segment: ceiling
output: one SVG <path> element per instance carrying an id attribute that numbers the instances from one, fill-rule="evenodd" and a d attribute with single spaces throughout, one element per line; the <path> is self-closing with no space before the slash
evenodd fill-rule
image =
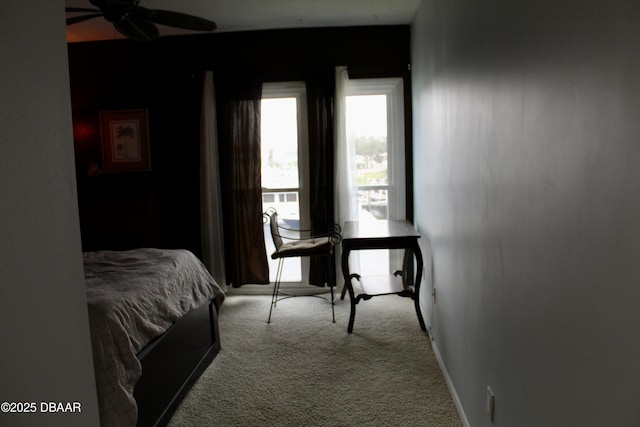
<path id="1" fill-rule="evenodd" d="M 381 25 L 399 25 L 411 23 L 421 0 L 180 0 L 141 0 L 140 5 L 150 9 L 162 9 L 194 15 L 214 21 L 218 25 L 217 32 L 314 27 Z M 67 26 L 67 38 L 69 42 L 91 41 L 124 38 L 114 28 L 112 24 L 99 17 L 87 21 Z M 193 33 L 192 31 L 180 30 L 158 25 L 161 36 Z M 65 7 L 76 7 L 93 8 L 89 0 L 65 0 Z M 68 13 L 67 17 L 79 15 L 78 13 Z"/>

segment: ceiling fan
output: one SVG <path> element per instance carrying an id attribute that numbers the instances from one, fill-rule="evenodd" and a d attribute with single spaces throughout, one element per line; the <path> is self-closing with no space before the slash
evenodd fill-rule
<path id="1" fill-rule="evenodd" d="M 67 7 L 65 12 L 80 12 L 88 14 L 71 17 L 66 19 L 66 24 L 70 25 L 98 17 L 102 17 L 113 24 L 120 33 L 129 38 L 140 41 L 147 41 L 155 39 L 160 35 L 156 24 L 196 31 L 213 31 L 217 27 L 215 22 L 195 16 L 177 12 L 162 10 L 149 9 L 138 5 L 141 0 L 89 0 L 97 8 L 89 8 Z"/>

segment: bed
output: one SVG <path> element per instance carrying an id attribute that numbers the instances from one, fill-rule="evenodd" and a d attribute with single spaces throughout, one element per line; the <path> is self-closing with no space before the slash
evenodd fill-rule
<path id="1" fill-rule="evenodd" d="M 220 348 L 217 326 L 217 312 L 224 299 L 224 293 L 194 254 L 186 250 L 167 250 L 142 248 L 125 251 L 97 251 L 84 253 L 84 261 L 89 317 L 101 423 L 102 427 L 151 426 L 166 424 L 181 399 L 215 356 Z"/>

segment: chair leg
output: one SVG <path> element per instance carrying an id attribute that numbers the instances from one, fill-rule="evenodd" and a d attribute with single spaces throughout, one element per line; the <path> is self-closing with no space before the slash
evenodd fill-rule
<path id="1" fill-rule="evenodd" d="M 279 291 L 279 287 L 281 278 L 283 263 L 284 259 L 280 257 L 278 264 L 276 276 L 276 280 L 274 286 L 270 308 L 269 315 L 267 323 L 270 323 L 273 308 L 277 302 L 277 296 Z"/>
<path id="2" fill-rule="evenodd" d="M 334 304 L 334 286 L 332 286 L 330 287 L 331 293 L 331 301 L 332 315 L 333 323 L 336 323 L 335 317 Z"/>
<path id="3" fill-rule="evenodd" d="M 330 287 L 331 297 L 332 319 L 332 323 L 336 323 L 335 317 L 334 302 L 334 288 L 337 282 L 335 263 L 333 253 L 327 258 L 329 259 L 328 272 L 329 275 L 328 280 L 328 284 Z"/>
<path id="4" fill-rule="evenodd" d="M 279 289 L 283 268 L 283 264 L 284 258 L 279 258 L 279 259 L 272 297 L 270 308 L 269 315 L 267 322 L 269 324 L 271 319 L 273 308 L 276 304 L 278 300 Z M 332 282 L 331 277 L 334 277 L 335 267 L 333 263 L 333 257 L 329 257 L 330 261 L 329 264 L 330 278 L 327 283 L 330 288 L 331 297 L 332 321 L 334 323 L 336 323 L 335 316 L 335 311 L 334 307 L 335 301 L 334 291 L 335 283 L 330 283 Z"/>

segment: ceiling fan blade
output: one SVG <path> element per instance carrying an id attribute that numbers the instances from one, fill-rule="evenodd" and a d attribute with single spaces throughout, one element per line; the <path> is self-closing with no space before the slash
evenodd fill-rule
<path id="1" fill-rule="evenodd" d="M 66 20 L 66 25 L 70 25 L 85 21 L 94 18 L 103 16 L 103 14 L 101 13 L 95 13 L 93 14 L 85 15 L 68 18 Z"/>
<path id="2" fill-rule="evenodd" d="M 214 31 L 217 27 L 215 22 L 202 18 L 187 14 L 177 12 L 162 10 L 148 10 L 148 18 L 156 24 L 197 31 Z"/>
<path id="3" fill-rule="evenodd" d="M 115 28 L 122 34 L 129 38 L 139 41 L 149 41 L 155 39 L 159 36 L 159 30 L 153 23 L 142 19 L 134 19 L 130 16 L 114 23 Z"/>
<path id="4" fill-rule="evenodd" d="M 76 16 L 67 19 L 67 25 L 83 21 L 100 16 L 112 23 L 118 31 L 126 37 L 140 41 L 148 41 L 159 37 L 159 30 L 155 24 L 196 31 L 214 31 L 217 27 L 215 22 L 195 16 L 177 12 L 162 10 L 153 10 L 138 5 L 139 0 L 88 0 L 99 9 L 73 8 L 66 8 L 66 12 L 95 12 L 88 15 Z"/>

